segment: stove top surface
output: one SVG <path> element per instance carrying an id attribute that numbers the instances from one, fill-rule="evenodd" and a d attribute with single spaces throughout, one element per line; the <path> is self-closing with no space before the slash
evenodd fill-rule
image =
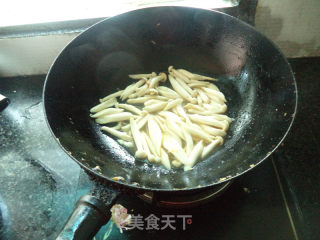
<path id="1" fill-rule="evenodd" d="M 297 79 L 301 97 L 298 116 L 293 128 L 283 146 L 267 160 L 252 171 L 235 180 L 223 194 L 206 204 L 190 208 L 164 208 L 153 206 L 134 196 L 123 196 L 117 202 L 123 205 L 135 216 L 141 215 L 142 221 L 141 230 L 136 227 L 121 234 L 117 228 L 109 222 L 96 236 L 95 240 L 106 239 L 163 239 L 169 236 L 174 239 L 319 239 L 320 231 L 317 225 L 320 219 L 319 152 L 319 123 L 320 114 L 318 93 L 320 87 L 316 82 L 320 76 L 316 70 L 320 59 L 292 60 L 293 69 L 297 72 Z M 72 210 L 77 199 L 88 192 L 93 184 L 86 175 L 59 147 L 51 135 L 45 121 L 41 99 L 42 89 L 45 76 L 32 76 L 0 79 L 0 92 L 11 100 L 10 105 L 0 113 L 0 239 L 55 239 Z M 148 219 L 152 214 L 159 219 L 158 229 L 148 229 Z M 172 224 L 175 229 L 164 226 L 169 214 L 173 220 Z M 310 124 L 305 114 L 312 119 Z M 306 132 L 302 126 L 308 128 Z"/>

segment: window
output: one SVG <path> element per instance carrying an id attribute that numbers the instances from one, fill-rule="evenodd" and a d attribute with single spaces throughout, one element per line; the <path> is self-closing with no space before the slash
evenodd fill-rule
<path id="1" fill-rule="evenodd" d="M 72 20 L 98 18 L 111 16 L 134 9 L 139 8 L 153 6 L 165 5 L 186 6 L 204 8 L 224 8 L 238 5 L 238 0 L 119 0 L 115 1 L 105 0 L 57 0 L 53 1 L 39 0 L 30 0 L 26 1 L 22 0 L 10 0 L 1 3 L 0 27 L 4 27 L 40 23 L 54 22 Z"/>

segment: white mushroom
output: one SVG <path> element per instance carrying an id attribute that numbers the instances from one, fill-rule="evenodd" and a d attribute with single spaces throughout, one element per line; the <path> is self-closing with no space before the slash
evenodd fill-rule
<path id="1" fill-rule="evenodd" d="M 214 113 L 210 115 L 212 116 L 212 117 L 220 121 L 224 121 L 224 120 L 228 122 L 229 123 L 233 122 L 231 121 L 233 120 L 229 117 L 225 115 L 221 114 L 216 114 Z"/>
<path id="2" fill-rule="evenodd" d="M 145 137 L 146 134 L 145 134 L 142 132 L 140 136 L 141 136 L 141 138 L 142 146 L 147 155 L 147 158 L 149 162 L 155 162 L 155 156 L 151 154 L 150 150 Z"/>
<path id="3" fill-rule="evenodd" d="M 190 109 L 194 109 L 198 111 L 205 111 L 206 109 L 201 106 L 189 103 L 185 105 L 184 108 L 189 110 Z"/>
<path id="4" fill-rule="evenodd" d="M 192 137 L 189 132 L 184 129 L 183 130 L 184 137 L 186 144 L 186 154 L 189 156 L 193 148 L 193 146 L 194 146 Z"/>
<path id="5" fill-rule="evenodd" d="M 188 86 L 192 88 L 207 87 L 211 84 L 205 81 L 203 81 L 191 80 L 188 84 Z"/>
<path id="6" fill-rule="evenodd" d="M 179 116 L 172 112 L 166 111 L 162 111 L 158 113 L 161 117 L 162 116 L 166 118 L 166 119 L 178 122 L 181 122 L 182 120 Z"/>
<path id="7" fill-rule="evenodd" d="M 143 110 L 144 110 L 150 113 L 156 112 L 160 111 L 164 109 L 168 103 L 166 102 L 158 102 L 160 103 L 155 103 L 144 107 Z"/>
<path id="8" fill-rule="evenodd" d="M 109 127 L 104 126 L 100 128 L 102 129 L 100 130 L 102 130 L 111 134 L 118 138 L 119 138 L 125 141 L 132 141 L 132 137 L 123 132 L 119 131 Z"/>
<path id="9" fill-rule="evenodd" d="M 172 74 L 174 77 L 179 78 L 185 82 L 190 82 L 190 79 L 183 74 L 178 71 L 171 66 L 168 68 L 169 75 L 170 74 Z"/>
<path id="10" fill-rule="evenodd" d="M 121 128 L 122 131 L 129 132 L 131 128 L 130 124 L 125 124 L 127 125 L 123 125 Z"/>
<path id="11" fill-rule="evenodd" d="M 141 118 L 137 120 L 137 127 L 139 130 L 144 127 L 148 120 L 150 116 L 151 115 L 146 115 Z"/>
<path id="12" fill-rule="evenodd" d="M 201 129 L 198 125 L 194 124 L 185 124 L 183 125 L 186 130 L 187 131 L 192 135 L 201 139 L 203 139 L 210 142 L 212 138 L 212 137 Z"/>
<path id="13" fill-rule="evenodd" d="M 147 95 L 152 95 L 153 96 L 158 95 L 158 91 L 156 89 L 152 88 L 148 89 L 147 90 L 145 93 Z"/>
<path id="14" fill-rule="evenodd" d="M 135 152 L 135 158 L 147 159 L 151 163 L 160 163 L 167 169 L 184 165 L 184 171 L 191 170 L 198 160 L 206 157 L 219 145 L 223 144 L 223 137 L 225 136 L 232 119 L 224 114 L 227 109 L 225 96 L 219 90 L 217 86 L 205 80 L 217 80 L 213 78 L 192 73 L 184 69 L 175 70 L 171 65 L 168 69 L 168 76 L 165 73 L 133 74 L 128 77 L 139 80 L 123 89 L 100 99 L 101 103 L 90 109 L 90 117 L 94 118 L 97 123 L 101 124 L 118 123 L 114 126 L 104 126 L 100 129 L 114 136 L 120 144 Z M 173 89 L 160 84 L 168 79 Z M 117 103 L 118 96 L 127 103 Z"/>
<path id="15" fill-rule="evenodd" d="M 161 162 L 166 169 L 170 170 L 171 168 L 170 160 L 169 159 L 168 155 L 164 149 L 162 147 L 161 149 Z"/>
<path id="16" fill-rule="evenodd" d="M 150 117 L 147 122 L 148 122 L 148 129 L 150 138 L 152 142 L 155 147 L 155 149 L 158 157 L 159 156 L 161 155 L 160 150 L 161 150 L 162 136 L 162 132 L 159 126 L 155 120 L 151 117 Z"/>
<path id="17" fill-rule="evenodd" d="M 141 110 L 132 105 L 126 104 L 118 104 L 117 106 L 120 108 L 127 110 L 138 115 L 142 114 L 141 113 Z"/>
<path id="18" fill-rule="evenodd" d="M 92 113 L 95 113 L 107 108 L 114 106 L 117 102 L 116 98 L 111 98 L 101 103 L 90 109 L 91 114 Z"/>
<path id="19" fill-rule="evenodd" d="M 211 111 L 213 113 L 224 113 L 227 109 L 227 105 L 225 104 L 221 104 L 214 102 L 210 102 L 210 104 L 203 104 L 203 107 L 207 110 Z"/>
<path id="20" fill-rule="evenodd" d="M 122 126 L 122 122 L 118 122 L 115 126 L 111 127 L 111 128 L 116 130 L 120 130 Z"/>
<path id="21" fill-rule="evenodd" d="M 179 138 L 184 139 L 185 139 L 185 136 L 183 132 L 183 128 L 179 127 L 175 121 L 172 121 L 167 119 L 165 123 L 169 130 L 179 137 Z"/>
<path id="22" fill-rule="evenodd" d="M 209 116 L 204 116 L 196 114 L 190 114 L 189 117 L 192 121 L 200 124 L 204 124 L 216 127 L 222 129 L 226 129 L 228 125 L 228 122 L 226 121 L 219 121 L 214 118 L 215 117 Z"/>
<path id="23" fill-rule="evenodd" d="M 118 113 L 107 115 L 105 115 L 101 117 L 96 119 L 96 122 L 100 124 L 105 124 L 113 122 L 117 122 L 127 120 L 129 120 L 132 115 L 131 113 L 125 112 L 120 112 L 122 113 Z"/>
<path id="24" fill-rule="evenodd" d="M 177 69 L 177 71 L 185 76 L 190 79 L 192 79 L 194 76 L 192 73 L 184 69 Z"/>
<path id="25" fill-rule="evenodd" d="M 207 157 L 214 149 L 215 148 L 223 143 L 223 139 L 220 137 L 214 140 L 208 145 L 204 147 L 202 152 L 201 157 L 203 159 Z"/>
<path id="26" fill-rule="evenodd" d="M 191 79 L 194 80 L 204 80 L 219 81 L 215 78 L 214 78 L 206 76 L 193 73 L 193 75 Z"/>
<path id="27" fill-rule="evenodd" d="M 141 97 L 129 99 L 128 98 L 127 103 L 134 104 L 141 104 L 147 101 L 148 100 L 153 99 L 153 97 L 151 96 L 144 96 L 146 97 Z"/>
<path id="28" fill-rule="evenodd" d="M 167 110 L 169 110 L 176 107 L 177 105 L 181 105 L 183 101 L 183 99 L 179 98 L 178 98 L 174 100 L 169 100 L 169 101 L 165 108 L 164 107 L 165 112 Z"/>
<path id="29" fill-rule="evenodd" d="M 214 84 L 213 83 L 209 83 L 206 87 L 214 90 L 220 91 L 218 87 Z"/>
<path id="30" fill-rule="evenodd" d="M 135 98 L 143 96 L 147 92 L 148 88 L 147 84 L 143 85 L 142 87 L 138 88 L 134 94 L 129 95 L 129 98 Z"/>
<path id="31" fill-rule="evenodd" d="M 200 107 L 203 103 L 203 102 L 202 98 L 198 95 L 197 98 L 197 102 L 199 106 L 200 104 Z"/>
<path id="32" fill-rule="evenodd" d="M 148 145 L 149 149 L 151 153 L 155 158 L 154 161 L 156 162 L 160 162 L 160 157 L 161 156 L 157 155 L 156 147 L 153 144 L 149 136 L 144 132 L 143 132 L 145 139 Z"/>
<path id="33" fill-rule="evenodd" d="M 216 128 L 208 126 L 209 125 L 200 125 L 203 130 L 209 134 L 215 136 L 220 136 L 224 137 L 226 135 L 226 131 L 225 131 L 221 129 Z"/>
<path id="34" fill-rule="evenodd" d="M 144 103 L 145 107 L 146 106 L 158 103 L 164 103 L 164 101 L 156 99 L 151 99 L 145 102 Z"/>
<path id="35" fill-rule="evenodd" d="M 106 101 L 110 99 L 118 97 L 122 94 L 123 90 L 119 90 L 121 91 L 118 91 L 105 97 L 101 99 L 100 100 L 101 103 Z"/>
<path id="36" fill-rule="evenodd" d="M 181 167 L 183 164 L 179 161 L 175 159 L 175 160 L 172 161 L 172 165 L 177 168 Z"/>
<path id="37" fill-rule="evenodd" d="M 151 78 L 156 76 L 156 74 L 157 73 L 153 72 L 149 74 L 131 74 L 128 76 L 132 79 L 134 79 L 138 80 L 144 78 Z"/>
<path id="38" fill-rule="evenodd" d="M 168 134 L 164 134 L 163 137 L 163 147 L 169 152 L 174 155 L 177 160 L 184 164 L 187 163 L 187 157 L 184 151 L 181 146 L 176 140 L 175 138 Z"/>
<path id="39" fill-rule="evenodd" d="M 209 97 L 212 96 L 216 97 L 217 98 L 224 103 L 225 101 L 226 103 L 226 99 L 222 92 L 209 88 L 205 87 L 202 87 L 202 89 L 206 92 L 207 92 Z"/>
<path id="40" fill-rule="evenodd" d="M 135 155 L 138 158 L 145 158 L 147 157 L 147 153 L 144 151 L 140 134 L 140 132 L 137 128 L 135 121 L 133 118 L 130 118 L 131 131 L 135 144 L 137 148 Z"/>
<path id="41" fill-rule="evenodd" d="M 94 118 L 98 118 L 103 116 L 106 115 L 117 113 L 119 113 L 124 111 L 123 109 L 113 108 L 106 108 L 108 109 L 104 109 L 94 114 L 90 115 L 90 117 Z"/>
<path id="42" fill-rule="evenodd" d="M 184 81 L 179 78 L 175 78 L 178 83 L 184 88 L 185 91 L 186 89 L 186 93 L 187 92 L 193 97 L 194 97 L 198 94 L 188 86 Z"/>
<path id="43" fill-rule="evenodd" d="M 197 161 L 200 157 L 203 150 L 203 142 L 202 140 L 198 142 L 194 147 L 188 158 L 187 163 L 185 163 L 184 170 L 186 171 L 191 170 Z"/>
<path id="44" fill-rule="evenodd" d="M 135 92 L 139 87 L 143 85 L 146 81 L 145 79 L 142 79 L 137 82 L 137 83 L 130 85 L 122 92 L 121 97 L 120 95 L 121 100 L 123 100 L 127 99 L 129 95 Z"/>
<path id="45" fill-rule="evenodd" d="M 209 97 L 201 90 L 199 89 L 196 91 L 198 92 L 200 97 L 202 100 L 202 102 L 207 103 L 211 102 L 210 101 Z"/>
<path id="46" fill-rule="evenodd" d="M 160 73 L 159 76 L 153 77 L 154 78 L 150 79 L 150 83 L 149 88 L 156 88 L 154 87 L 158 86 L 159 82 L 161 81 L 165 81 L 167 79 L 166 74 L 162 73 Z"/>
<path id="47" fill-rule="evenodd" d="M 166 97 L 172 99 L 180 98 L 180 95 L 176 92 L 169 88 L 164 86 L 158 86 L 157 89 L 158 91 L 161 95 Z"/>
<path id="48" fill-rule="evenodd" d="M 123 146 L 128 148 L 131 149 L 135 148 L 135 147 L 134 143 L 130 141 L 131 142 L 127 141 L 121 139 L 116 140 Z"/>
<path id="49" fill-rule="evenodd" d="M 176 80 L 175 78 L 170 75 L 169 76 L 168 75 L 169 79 L 169 80 L 174 90 L 184 99 L 190 102 L 195 103 L 196 101 Z"/>
<path id="50" fill-rule="evenodd" d="M 176 109 L 179 115 L 184 118 L 187 123 L 190 123 L 190 120 L 187 114 L 182 106 L 183 105 L 177 105 L 175 109 Z"/>

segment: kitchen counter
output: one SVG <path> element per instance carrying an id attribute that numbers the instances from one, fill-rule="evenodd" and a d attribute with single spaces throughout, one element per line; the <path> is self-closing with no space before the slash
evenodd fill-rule
<path id="1" fill-rule="evenodd" d="M 273 156 L 279 172 L 290 210 L 299 239 L 320 239 L 320 230 L 319 226 L 320 220 L 320 128 L 320 73 L 319 69 L 320 63 L 320 58 L 307 58 L 303 59 L 292 59 L 290 62 L 296 77 L 299 95 L 298 109 L 298 113 L 290 133 L 283 144 Z"/>
<path id="2" fill-rule="evenodd" d="M 133 196 L 122 197 L 119 201 L 134 214 L 140 214 L 146 217 L 152 213 L 159 217 L 164 214 L 178 215 L 192 215 L 192 223 L 183 231 L 179 225 L 176 230 L 133 230 L 120 234 L 118 229 L 108 223 L 96 236 L 97 240 L 103 239 L 105 232 L 109 230 L 108 240 L 118 239 L 163 239 L 169 236 L 173 239 L 273 239 L 298 239 L 302 240 L 319 239 L 320 231 L 318 224 L 320 220 L 320 127 L 320 73 L 318 69 L 320 58 L 310 58 L 308 59 L 294 59 L 290 61 L 297 80 L 299 95 L 299 106 L 296 120 L 287 138 L 278 150 L 267 160 L 252 171 L 237 179 L 223 195 L 208 204 L 196 208 L 168 210 L 152 206 Z M 11 103 L 0 115 L 0 239 L 54 239 L 68 217 L 77 199 L 88 192 L 92 184 L 86 175 L 59 147 L 50 134 L 44 118 L 41 99 L 42 89 L 45 75 L 27 77 L 5 78 L 0 79 L 0 92 L 10 98 Z"/>

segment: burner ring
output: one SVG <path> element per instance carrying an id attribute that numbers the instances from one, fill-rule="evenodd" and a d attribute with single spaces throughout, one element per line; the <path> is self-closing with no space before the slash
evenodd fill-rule
<path id="1" fill-rule="evenodd" d="M 176 195 L 178 194 L 163 193 L 147 192 L 138 196 L 139 198 L 148 203 L 159 207 L 172 208 L 178 208 L 193 207 L 201 205 L 213 200 L 222 194 L 232 183 L 232 181 L 228 181 L 208 189 L 202 190 L 195 192 L 183 194 Z"/>

